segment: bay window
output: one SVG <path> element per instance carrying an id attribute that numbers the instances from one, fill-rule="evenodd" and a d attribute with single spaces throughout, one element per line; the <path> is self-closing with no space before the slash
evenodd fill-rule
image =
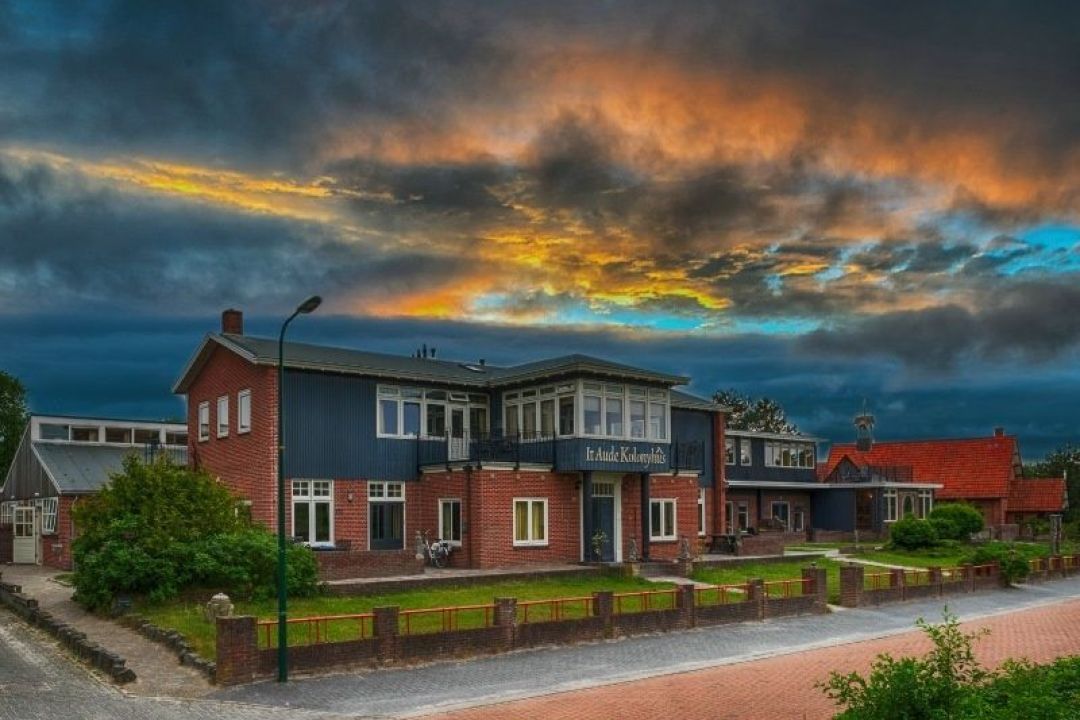
<path id="1" fill-rule="evenodd" d="M 592 435 L 601 435 L 602 428 L 601 421 L 601 416 L 602 398 L 598 395 L 593 395 L 587 394 L 583 396 L 583 408 L 584 414 L 583 423 L 583 427 L 585 434 Z"/>
<path id="2" fill-rule="evenodd" d="M 642 388 L 631 387 L 629 390 L 629 397 L 630 437 L 636 439 L 644 439 L 646 435 L 646 391 Z"/>
<path id="3" fill-rule="evenodd" d="M 625 439 L 667 441 L 669 433 L 669 411 L 668 392 L 664 390 L 588 381 L 577 381 L 550 386 L 507 392 L 503 396 L 505 432 L 510 436 L 520 433 L 528 438 L 534 435 L 543 437 L 579 435 Z"/>
<path id="4" fill-rule="evenodd" d="M 575 431 L 575 399 L 574 395 L 568 395 L 559 397 L 559 434 L 563 436 L 569 435 L 573 435 Z"/>

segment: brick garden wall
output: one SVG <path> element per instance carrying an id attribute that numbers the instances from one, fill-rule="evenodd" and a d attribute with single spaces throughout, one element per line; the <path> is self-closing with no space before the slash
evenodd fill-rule
<path id="1" fill-rule="evenodd" d="M 319 579 L 323 581 L 357 578 L 364 578 L 421 574 L 424 570 L 424 561 L 416 559 L 414 550 L 410 548 L 398 551 L 316 551 L 315 556 L 318 566 Z"/>
<path id="2" fill-rule="evenodd" d="M 840 583 L 841 605 L 847 607 L 869 606 L 958 593 L 966 593 L 1001 587 L 1005 584 L 996 563 L 989 566 L 964 565 L 957 568 L 944 569 L 939 567 L 929 568 L 927 574 L 895 569 L 875 571 L 876 578 L 868 583 L 866 567 L 861 565 L 848 565 L 840 567 Z M 1062 558 L 1058 557 L 1045 564 L 1055 567 L 1059 577 L 1080 571 L 1080 567 L 1066 568 Z"/>

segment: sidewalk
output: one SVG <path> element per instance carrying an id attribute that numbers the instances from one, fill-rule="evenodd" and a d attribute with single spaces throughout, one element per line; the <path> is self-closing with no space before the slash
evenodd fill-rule
<path id="1" fill-rule="evenodd" d="M 843 655 L 853 643 L 910 633 L 917 618 L 940 619 L 945 602 L 934 599 L 867 608 L 851 609 L 822 616 L 782 618 L 761 623 L 747 623 L 565 647 L 525 651 L 461 662 L 447 662 L 412 668 L 372 670 L 334 676 L 294 679 L 285 686 L 266 681 L 219 691 L 213 697 L 275 707 L 284 705 L 364 716 L 416 716 L 641 680 L 829 648 Z M 964 621 L 1069 601 L 1080 597 L 1080 577 L 1006 590 L 999 590 L 947 598 L 948 608 Z M 814 682 L 801 670 L 799 656 L 792 656 L 792 664 L 786 668 L 783 690 L 805 680 Z M 1067 641 L 1077 640 L 1073 652 L 1080 652 L 1080 640 L 1068 634 Z M 664 717 L 680 717 L 680 713 L 664 713 Z"/>
<path id="2" fill-rule="evenodd" d="M 136 673 L 137 680 L 124 686 L 124 692 L 146 696 L 168 696 L 182 698 L 203 697 L 215 689 L 200 672 L 180 664 L 177 657 L 173 652 L 133 631 L 107 619 L 101 618 L 87 612 L 71 600 L 73 589 L 51 580 L 58 571 L 30 565 L 1 565 L 0 570 L 5 581 L 21 585 L 25 593 L 39 602 L 39 606 L 83 632 L 92 640 L 124 657 L 128 666 Z"/>

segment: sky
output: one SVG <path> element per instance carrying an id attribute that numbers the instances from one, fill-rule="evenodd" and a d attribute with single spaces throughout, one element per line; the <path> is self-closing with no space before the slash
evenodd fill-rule
<path id="1" fill-rule="evenodd" d="M 406 354 L 425 342 L 443 357 L 509 363 L 580 351 L 693 377 L 692 391 L 705 395 L 726 387 L 779 400 L 803 431 L 838 441 L 853 438 L 852 417 L 865 401 L 877 416 L 877 438 L 988 436 L 996 425 L 1018 435 L 1026 458 L 1080 438 L 1080 11 L 1075 2 L 632 2 L 27 2 L 0 0 L 0 368 L 22 378 L 35 411 L 147 417 L 181 416 L 184 405 L 169 390 L 184 363 L 227 306 L 244 310 L 249 333 L 269 335 L 301 299 L 318 292 L 325 305 L 290 330 L 293 339 Z"/>

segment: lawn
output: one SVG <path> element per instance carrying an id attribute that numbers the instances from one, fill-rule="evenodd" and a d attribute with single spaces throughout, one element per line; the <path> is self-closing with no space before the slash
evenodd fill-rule
<path id="1" fill-rule="evenodd" d="M 860 552 L 854 557 L 892 565 L 926 568 L 932 566 L 952 567 L 964 563 L 978 547 L 977 545 L 946 545 L 946 546 L 917 550 L 885 549 Z M 1035 543 L 1017 542 L 1013 544 L 1020 556 L 1027 558 L 1044 557 L 1049 555 L 1049 545 L 1045 543 Z"/>
<path id="2" fill-rule="evenodd" d="M 768 581 L 800 578 L 802 569 L 809 566 L 812 561 L 817 567 L 826 568 L 829 603 L 839 603 L 840 590 L 839 585 L 839 569 L 842 563 L 826 558 L 818 558 L 811 561 L 794 559 L 789 562 L 767 563 L 757 563 L 730 567 L 718 566 L 696 569 L 693 574 L 693 579 L 699 582 L 721 585 L 744 583 L 748 579 L 760 579 Z M 778 588 L 774 593 L 779 593 Z"/>
<path id="3" fill-rule="evenodd" d="M 397 606 L 403 610 L 463 606 L 490 606 L 495 597 L 514 597 L 521 601 L 561 598 L 587 598 L 597 591 L 608 590 L 620 593 L 670 590 L 673 586 L 669 583 L 658 583 L 639 578 L 614 576 L 495 581 L 483 584 L 429 587 L 400 592 L 366 596 L 326 596 L 292 599 L 289 603 L 289 618 L 365 614 L 377 607 Z M 179 630 L 202 657 L 213 660 L 216 656 L 216 628 L 203 618 L 203 604 L 190 601 L 177 600 L 159 604 L 137 603 L 136 612 L 160 627 Z M 319 624 L 301 623 L 290 625 L 290 646 L 312 642 L 316 633 L 331 640 L 344 640 L 372 634 L 370 618 Z M 479 627 L 490 621 L 489 610 L 478 609 L 454 614 L 453 620 L 445 620 L 439 613 L 415 613 L 402 617 L 401 628 L 414 633 L 440 631 L 451 621 L 454 628 Z M 518 607 L 518 621 L 538 622 L 552 619 L 556 611 L 560 618 L 582 617 L 587 611 L 586 602 L 568 602 L 555 609 L 550 603 Z M 644 598 L 628 597 L 616 601 L 622 613 L 642 610 L 646 601 L 650 610 L 674 607 L 673 594 L 665 592 Z M 264 621 L 276 618 L 276 599 L 236 603 L 236 614 L 253 615 Z M 260 646 L 267 646 L 266 636 L 260 633 Z M 269 643 L 276 647 L 276 638 L 271 630 Z"/>
<path id="4" fill-rule="evenodd" d="M 785 546 L 785 550 L 810 551 L 818 551 L 844 548 L 853 546 L 854 542 L 801 542 L 795 545 Z"/>

